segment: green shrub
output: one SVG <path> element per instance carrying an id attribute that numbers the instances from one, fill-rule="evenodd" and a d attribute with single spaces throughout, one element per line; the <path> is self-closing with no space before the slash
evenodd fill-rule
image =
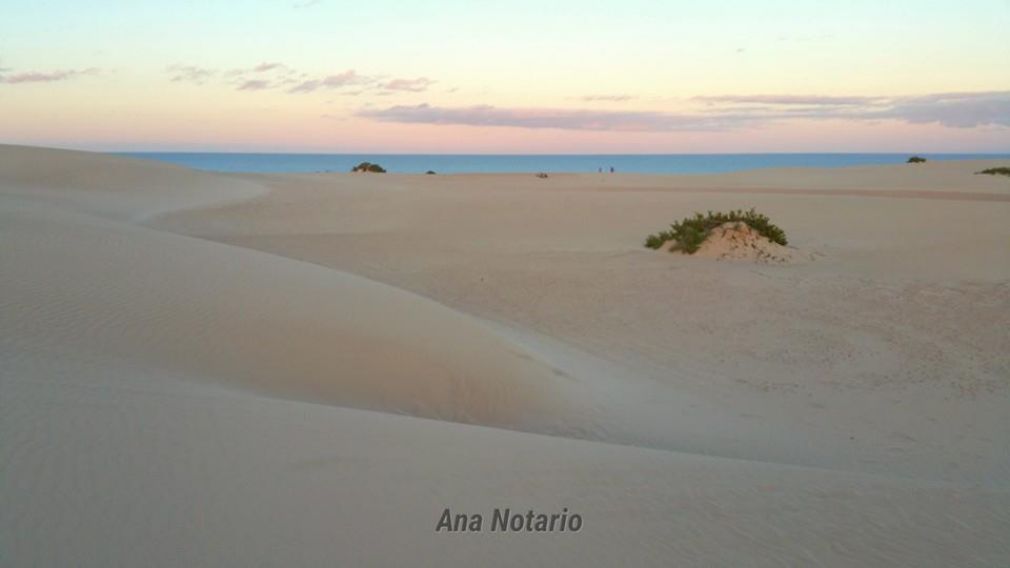
<path id="1" fill-rule="evenodd" d="M 649 235 L 646 240 L 645 245 L 647 248 L 658 249 L 666 242 L 673 239 L 673 235 L 668 231 L 657 234 Z"/>
<path id="2" fill-rule="evenodd" d="M 671 225 L 671 229 L 648 236 L 645 242 L 645 247 L 653 249 L 660 249 L 666 242 L 675 241 L 674 249 L 681 250 L 689 254 L 695 253 L 714 228 L 729 222 L 741 222 L 745 223 L 758 233 L 773 242 L 783 245 L 787 244 L 786 236 L 783 230 L 771 223 L 768 217 L 758 213 L 753 208 L 747 211 L 741 210 L 731 211 L 727 213 L 708 211 L 706 215 L 697 212 L 694 217 L 688 217 Z"/>
<path id="3" fill-rule="evenodd" d="M 436 172 L 432 170 L 428 170 L 426 173 L 426 175 L 436 175 Z"/>
<path id="4" fill-rule="evenodd" d="M 918 156 L 913 156 L 909 158 L 908 159 L 906 163 L 924 163 L 927 161 L 925 158 Z"/>
<path id="5" fill-rule="evenodd" d="M 996 167 L 994 168 L 989 168 L 975 173 L 977 174 L 996 175 L 1010 176 L 1010 167 Z"/>
<path id="6" fill-rule="evenodd" d="M 380 165 L 368 162 L 363 162 L 358 165 L 352 168 L 351 172 L 365 172 L 382 173 L 386 173 L 386 170 L 380 166 Z"/>

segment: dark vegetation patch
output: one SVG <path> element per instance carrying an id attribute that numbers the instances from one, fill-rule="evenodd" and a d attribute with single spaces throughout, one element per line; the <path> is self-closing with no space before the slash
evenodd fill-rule
<path id="1" fill-rule="evenodd" d="M 995 167 L 993 168 L 989 168 L 975 173 L 977 174 L 994 175 L 999 175 L 1006 176 L 1010 177 L 1010 167 Z"/>
<path id="2" fill-rule="evenodd" d="M 770 222 L 768 217 L 757 212 L 753 208 L 747 211 L 741 210 L 731 211 L 727 213 L 708 211 L 707 214 L 696 213 L 694 217 L 688 217 L 671 225 L 669 230 L 649 235 L 644 243 L 647 248 L 656 249 L 662 248 L 666 242 L 674 241 L 673 249 L 682 251 L 689 254 L 695 253 L 714 228 L 729 222 L 744 222 L 759 234 L 773 242 L 782 245 L 787 245 L 786 235 L 783 230 Z"/>
<path id="3" fill-rule="evenodd" d="M 382 173 L 386 173 L 386 170 L 378 164 L 367 162 L 363 162 L 353 167 L 351 171 L 354 172 L 363 172 Z"/>

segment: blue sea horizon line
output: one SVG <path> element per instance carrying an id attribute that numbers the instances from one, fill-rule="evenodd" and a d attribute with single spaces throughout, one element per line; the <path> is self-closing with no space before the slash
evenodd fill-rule
<path id="1" fill-rule="evenodd" d="M 529 173 L 533 172 L 576 173 L 610 172 L 611 167 L 618 173 L 684 174 L 722 173 L 779 167 L 839 167 L 904 163 L 912 154 L 935 160 L 1010 159 L 1010 153 L 883 153 L 716 153 L 694 154 L 416 154 L 394 153 L 286 153 L 260 152 L 144 152 L 109 152 L 115 155 L 157 160 L 201 170 L 235 173 L 299 173 L 344 172 L 363 161 L 379 162 L 390 173 L 424 173 L 428 171 L 445 174 L 458 173 Z"/>

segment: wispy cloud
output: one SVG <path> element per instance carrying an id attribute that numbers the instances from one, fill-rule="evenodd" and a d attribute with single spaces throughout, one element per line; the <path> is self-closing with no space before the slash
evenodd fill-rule
<path id="1" fill-rule="evenodd" d="M 173 64 L 165 68 L 172 82 L 187 83 L 195 85 L 203 85 L 214 83 L 233 86 L 238 91 L 257 91 L 287 87 L 305 79 L 306 75 L 295 70 L 283 63 L 266 61 L 249 67 L 226 69 L 215 69 L 186 64 Z"/>
<path id="2" fill-rule="evenodd" d="M 938 123 L 948 126 L 966 128 L 987 125 L 1010 126 L 1010 91 L 975 93 L 944 93 L 898 99 L 891 107 L 880 111 L 879 116 L 883 118 L 893 118 L 913 123 Z"/>
<path id="3" fill-rule="evenodd" d="M 255 91 L 267 89 L 272 86 L 269 81 L 258 79 L 251 80 L 247 80 L 242 83 L 236 88 L 241 91 Z"/>
<path id="4" fill-rule="evenodd" d="M 724 128 L 730 124 L 729 117 L 665 113 L 649 111 L 610 111 L 553 109 L 543 108 L 502 108 L 486 105 L 463 107 L 437 107 L 426 104 L 409 106 L 400 105 L 382 109 L 358 111 L 359 116 L 386 122 L 518 127 L 535 129 L 544 128 L 575 130 L 628 131 L 709 130 Z M 739 121 L 747 117 L 734 117 Z"/>
<path id="5" fill-rule="evenodd" d="M 436 82 L 426 77 L 421 77 L 413 79 L 397 78 L 381 84 L 380 87 L 386 90 L 400 91 L 421 92 L 427 90 L 427 88 Z"/>
<path id="6" fill-rule="evenodd" d="M 11 84 L 38 83 L 47 83 L 64 81 L 83 76 L 92 75 L 96 75 L 100 73 L 99 68 L 86 68 L 82 69 L 68 69 L 49 71 L 24 71 L 6 75 L 7 69 L 0 70 L 0 83 Z"/>
<path id="7" fill-rule="evenodd" d="M 721 95 L 717 96 L 698 96 L 692 100 L 709 103 L 752 104 L 777 105 L 822 105 L 826 106 L 837 105 L 862 105 L 871 104 L 883 100 L 881 97 L 843 96 L 797 95 Z"/>
<path id="8" fill-rule="evenodd" d="M 320 4 L 323 0 L 301 0 L 292 4 L 292 7 L 296 9 L 306 9 Z"/>
<path id="9" fill-rule="evenodd" d="M 214 70 L 191 65 L 174 64 L 166 67 L 166 71 L 170 74 L 170 80 L 174 82 L 184 82 L 202 85 L 218 73 Z"/>
<path id="10" fill-rule="evenodd" d="M 316 79 L 305 80 L 288 90 L 292 93 L 308 93 L 324 89 L 328 90 L 357 85 L 373 82 L 373 79 L 359 75 L 355 70 L 348 70 L 341 73 Z"/>
<path id="11" fill-rule="evenodd" d="M 950 127 L 964 128 L 989 125 L 1010 126 L 1010 91 L 980 93 L 953 93 L 891 98 L 881 97 L 856 97 L 852 98 L 797 96 L 706 97 L 708 103 L 763 103 L 744 108 L 730 105 L 707 107 L 704 111 L 677 113 L 654 111 L 619 111 L 584 109 L 504 108 L 485 105 L 462 107 L 440 107 L 427 104 L 394 106 L 380 109 L 364 109 L 357 112 L 358 116 L 385 122 L 425 124 L 511 127 L 541 129 L 642 132 L 730 130 L 775 122 L 801 119 L 896 120 L 911 123 L 935 123 Z"/>
<path id="12" fill-rule="evenodd" d="M 261 73 L 274 70 L 282 69 L 286 68 L 284 64 L 277 62 L 265 62 L 257 65 L 252 68 L 252 72 L 257 73 Z"/>
<path id="13" fill-rule="evenodd" d="M 634 99 L 635 97 L 625 94 L 601 94 L 599 95 L 587 95 L 579 97 L 577 99 L 586 102 L 625 102 Z"/>
<path id="14" fill-rule="evenodd" d="M 283 89 L 292 94 L 305 94 L 323 91 L 337 91 L 342 95 L 348 94 L 353 95 L 370 93 L 375 96 L 388 96 L 395 93 L 418 93 L 426 91 L 438 82 L 428 77 L 404 78 L 391 78 L 374 75 L 363 75 L 352 69 L 331 75 L 316 76 L 303 72 L 277 61 L 265 61 L 249 67 L 220 70 L 185 64 L 174 64 L 166 68 L 171 81 L 202 85 L 215 80 L 228 84 L 241 91 L 257 91 L 273 89 Z"/>

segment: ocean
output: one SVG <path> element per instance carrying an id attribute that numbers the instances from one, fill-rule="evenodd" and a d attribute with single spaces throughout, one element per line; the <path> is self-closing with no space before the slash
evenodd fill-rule
<path id="1" fill-rule="evenodd" d="M 118 155 L 164 161 L 202 170 L 225 172 L 289 173 L 296 172 L 346 172 L 362 161 L 378 163 L 391 173 L 424 173 L 429 170 L 439 173 L 507 173 L 511 172 L 584 173 L 613 168 L 619 173 L 690 174 L 717 173 L 766 168 L 791 167 L 836 167 L 904 163 L 911 154 L 883 153 L 728 154 L 610 155 L 488 155 L 446 154 L 432 155 L 410 154 L 321 154 L 131 152 Z M 1010 159 L 1010 154 L 926 154 L 919 155 L 931 160 L 980 159 Z"/>

